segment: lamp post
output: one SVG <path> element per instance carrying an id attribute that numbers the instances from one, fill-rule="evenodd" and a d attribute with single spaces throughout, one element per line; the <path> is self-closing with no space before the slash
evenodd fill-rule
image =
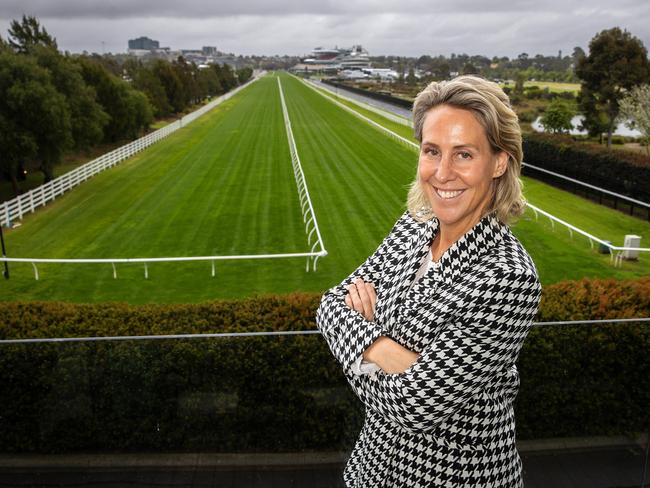
<path id="1" fill-rule="evenodd" d="M 2 251 L 2 257 L 6 257 L 5 245 L 4 240 L 2 228 L 2 224 L 0 224 L 0 239 Z M 9 271 L 8 262 L 4 260 L 4 269 L 3 274 L 5 278 L 5 279 L 9 279 Z"/>

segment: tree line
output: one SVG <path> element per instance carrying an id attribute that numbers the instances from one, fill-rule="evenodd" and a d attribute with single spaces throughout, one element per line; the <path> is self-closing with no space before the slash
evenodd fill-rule
<path id="1" fill-rule="evenodd" d="M 539 54 L 532 56 L 525 52 L 521 53 L 515 58 L 494 56 L 490 58 L 484 55 L 452 54 L 448 57 L 443 55 L 434 56 L 426 55 L 414 58 L 395 56 L 375 56 L 370 58 L 374 66 L 394 69 L 408 82 L 409 74 L 418 71 L 425 73 L 425 78 L 438 79 L 447 79 L 459 74 L 477 74 L 492 79 L 514 79 L 518 75 L 523 75 L 525 80 L 574 82 L 578 81 L 574 71 L 574 67 L 580 57 L 585 54 L 581 47 L 575 47 L 572 54 L 563 56 L 561 52 L 556 56 L 546 56 Z"/>
<path id="2" fill-rule="evenodd" d="M 423 55 L 416 59 L 396 56 L 377 56 L 371 58 L 375 67 L 391 67 L 401 74 L 400 81 L 409 85 L 425 84 L 433 80 L 449 79 L 457 74 L 477 74 L 490 79 L 513 79 L 516 83 L 511 95 L 511 102 L 524 95 L 524 82 L 528 80 L 575 82 L 581 85 L 576 102 L 576 107 L 584 117 L 582 128 L 587 131 L 590 137 L 601 137 L 605 133 L 607 145 L 611 146 L 613 133 L 618 122 L 624 122 L 643 133 L 646 143 L 650 143 L 650 63 L 647 50 L 642 41 L 618 26 L 598 32 L 590 41 L 588 54 L 580 47 L 574 47 L 571 55 L 544 56 L 539 54 L 532 57 L 525 52 L 512 59 L 497 56 L 490 58 L 481 55 L 453 54 L 449 57 Z M 567 131 L 572 127 L 571 120 L 576 113 L 573 105 L 561 96 L 549 93 L 548 98 L 552 99 L 541 121 L 546 130 L 557 133 Z M 527 95 L 532 98 L 544 95 L 538 88 L 536 94 L 527 90 Z M 425 74 L 419 82 L 415 75 L 416 69 Z"/>
<path id="3" fill-rule="evenodd" d="M 154 118 L 170 117 L 182 113 L 194 105 L 221 94 L 246 81 L 252 76 L 252 68 L 232 69 L 228 64 L 201 67 L 180 57 L 172 62 L 160 59 L 147 63 L 131 58 L 121 65 L 111 59 L 96 55 L 74 55 L 59 52 L 56 41 L 35 17 L 23 16 L 21 21 L 12 20 L 6 40 L 0 36 L 0 168 L 2 178 L 10 180 L 16 195 L 20 192 L 18 184 L 27 171 L 41 171 L 45 183 L 54 178 L 53 170 L 67 151 L 87 150 L 96 145 L 135 139 L 147 131 Z"/>
<path id="4" fill-rule="evenodd" d="M 577 60 L 575 71 L 581 83 L 581 88 L 577 98 L 577 107 L 584 116 L 582 127 L 593 137 L 601 137 L 607 133 L 607 145 L 611 146 L 613 133 L 618 123 L 623 122 L 631 128 L 639 129 L 647 145 L 650 134 L 650 63 L 647 50 L 640 39 L 633 36 L 627 31 L 616 27 L 599 32 L 590 42 L 588 55 L 584 53 Z M 548 132 L 559 133 L 569 131 L 572 127 L 571 121 L 576 111 L 564 100 L 556 98 L 547 108 L 540 122 Z"/>

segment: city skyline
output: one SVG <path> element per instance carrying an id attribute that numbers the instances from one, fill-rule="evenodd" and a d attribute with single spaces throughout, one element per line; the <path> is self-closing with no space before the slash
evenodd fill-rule
<path id="1" fill-rule="evenodd" d="M 399 3 L 362 1 L 346 2 L 336 0 L 325 3 L 310 0 L 302 2 L 283 0 L 270 3 L 253 0 L 230 4 L 191 0 L 181 3 L 166 1 L 133 3 L 124 1 L 106 2 L 67 0 L 52 2 L 41 0 L 10 0 L 0 3 L 0 35 L 6 37 L 10 21 L 24 15 L 34 15 L 57 41 L 60 49 L 75 52 L 126 52 L 129 39 L 146 36 L 174 49 L 198 49 L 206 45 L 216 46 L 220 51 L 246 55 L 282 55 L 305 56 L 316 46 L 325 47 L 363 45 L 372 56 L 383 55 L 411 56 L 460 54 L 515 57 L 521 53 L 549 55 L 570 54 L 576 45 L 587 50 L 590 39 L 600 31 L 616 26 L 626 29 L 649 46 L 650 32 L 646 27 L 646 19 L 650 17 L 650 4 L 637 0 L 625 0 L 613 8 L 606 1 L 576 2 L 569 6 L 565 2 L 497 1 L 487 6 L 477 0 L 460 0 L 454 3 L 437 5 L 419 0 L 407 0 Z"/>

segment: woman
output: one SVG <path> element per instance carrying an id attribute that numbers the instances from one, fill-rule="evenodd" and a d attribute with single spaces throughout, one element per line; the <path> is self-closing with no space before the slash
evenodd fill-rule
<path id="1" fill-rule="evenodd" d="M 413 110 L 415 135 L 420 144 L 417 177 L 409 192 L 407 209 L 373 255 L 338 286 L 325 293 L 317 313 L 317 324 L 356 394 L 366 406 L 365 423 L 342 476 L 349 487 L 416 487 L 523 487 L 521 461 L 515 446 L 515 421 L 512 403 L 518 391 L 519 379 L 515 363 L 538 307 L 541 290 L 535 265 L 506 225 L 525 210 L 519 177 L 522 158 L 520 127 L 506 95 L 496 84 L 473 76 L 461 76 L 450 81 L 432 83 L 417 96 Z"/>

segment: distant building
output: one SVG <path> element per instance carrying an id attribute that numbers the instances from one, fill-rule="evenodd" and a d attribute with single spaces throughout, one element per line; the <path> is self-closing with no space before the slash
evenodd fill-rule
<path id="1" fill-rule="evenodd" d="M 208 56 L 213 56 L 218 54 L 217 47 L 215 46 L 204 46 L 203 45 L 202 50 L 203 55 Z"/>
<path id="2" fill-rule="evenodd" d="M 371 78 L 376 79 L 378 78 L 382 81 L 394 81 L 399 78 L 399 74 L 395 71 L 391 69 L 387 68 L 365 68 L 361 71 L 366 74 Z"/>
<path id="3" fill-rule="evenodd" d="M 159 41 L 151 39 L 147 37 L 138 37 L 140 38 L 128 40 L 128 46 L 129 50 L 154 50 L 160 48 Z"/>
<path id="4" fill-rule="evenodd" d="M 340 48 L 328 49 L 321 47 L 314 48 L 307 58 L 303 59 L 301 63 L 295 67 L 295 71 L 306 72 L 318 72 L 329 73 L 343 71 L 351 71 L 368 69 L 371 67 L 368 53 L 361 45 L 356 45 L 349 48 Z M 345 73 L 346 77 L 362 78 L 364 76 L 358 73 Z"/>

